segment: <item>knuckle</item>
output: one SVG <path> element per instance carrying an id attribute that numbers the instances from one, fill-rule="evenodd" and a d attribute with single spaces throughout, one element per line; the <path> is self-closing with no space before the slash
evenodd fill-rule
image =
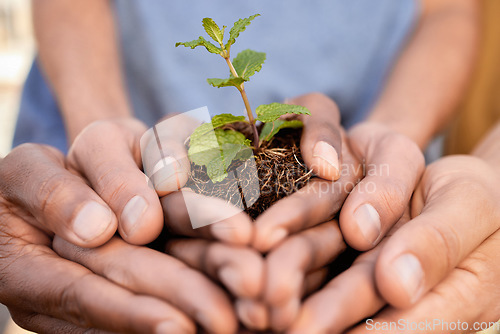
<path id="1" fill-rule="evenodd" d="M 119 167 L 111 166 L 102 167 L 103 172 L 96 175 L 100 175 L 92 183 L 94 189 L 103 199 L 109 203 L 113 202 L 120 198 L 124 194 L 129 193 L 129 189 L 131 185 L 129 178 L 125 178 L 123 172 Z"/>
<path id="2" fill-rule="evenodd" d="M 58 199 L 65 197 L 72 195 L 65 190 L 67 189 L 71 189 L 70 185 L 72 182 L 69 177 L 55 173 L 48 176 L 42 183 L 39 189 L 35 192 L 36 208 L 41 212 L 43 216 L 47 216 L 56 204 L 58 207 L 61 203 Z"/>
<path id="3" fill-rule="evenodd" d="M 26 187 L 30 185 L 25 181 L 28 179 L 35 173 L 39 173 L 41 169 L 38 164 L 43 164 L 50 165 L 47 161 L 54 160 L 63 165 L 64 158 L 61 153 L 57 149 L 42 145 L 37 144 L 27 143 L 19 146 L 14 149 L 0 162 L 0 179 L 4 181 L 0 183 L 0 190 L 5 197 L 9 198 L 16 195 L 20 187 Z M 38 162 L 35 166 L 34 162 Z"/>
<path id="4" fill-rule="evenodd" d="M 379 198 L 373 202 L 379 203 L 383 212 L 379 212 L 381 218 L 387 217 L 395 223 L 403 214 L 406 208 L 408 202 L 411 195 L 407 186 L 404 185 L 404 183 L 398 180 L 390 178 L 385 178 L 384 182 L 384 186 L 382 190 L 377 191 L 376 196 Z"/>
<path id="5" fill-rule="evenodd" d="M 435 223 L 427 225 L 426 233 L 429 241 L 434 245 L 434 249 L 441 250 L 437 253 L 442 254 L 441 259 L 443 265 L 446 270 L 452 269 L 456 264 L 460 256 L 463 252 L 463 248 L 461 240 L 457 231 L 450 226 L 443 228 L 443 224 Z"/>

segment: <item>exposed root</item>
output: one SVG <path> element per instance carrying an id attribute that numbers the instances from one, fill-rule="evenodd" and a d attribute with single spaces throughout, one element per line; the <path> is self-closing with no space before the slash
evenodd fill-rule
<path id="1" fill-rule="evenodd" d="M 296 129 L 285 129 L 269 142 L 264 143 L 254 157 L 257 170 L 257 175 L 253 166 L 253 161 L 249 160 L 244 162 L 236 161 L 229 167 L 228 172 L 230 176 L 218 183 L 213 183 L 207 175 L 205 168 L 192 164 L 191 176 L 186 186 L 192 189 L 197 193 L 220 198 L 242 208 L 254 219 L 278 200 L 295 192 L 307 184 L 310 178 L 314 176 L 312 170 L 308 170 L 301 156 L 299 146 L 301 131 Z M 245 127 L 237 124 L 236 129 L 246 134 Z M 248 208 L 246 203 L 254 203 Z M 257 181 L 259 185 L 257 190 Z"/>

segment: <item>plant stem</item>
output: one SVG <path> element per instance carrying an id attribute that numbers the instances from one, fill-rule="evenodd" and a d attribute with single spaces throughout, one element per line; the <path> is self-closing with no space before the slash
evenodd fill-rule
<path id="1" fill-rule="evenodd" d="M 243 83 L 242 83 L 240 91 L 242 97 L 249 117 L 249 121 L 252 129 L 253 135 L 253 143 L 255 148 L 258 149 L 260 145 L 259 140 L 259 138 L 257 130 L 250 105 L 248 99 Z"/>
<path id="2" fill-rule="evenodd" d="M 242 83 L 237 89 L 239 90 L 243 100 L 252 130 L 253 134 L 253 145 L 257 150 L 259 147 L 259 138 L 258 133 L 250 104 L 244 87 L 244 83 Z M 239 77 L 239 76 L 234 67 L 229 57 L 224 57 L 232 74 L 235 78 Z"/>
<path id="3" fill-rule="evenodd" d="M 236 71 L 229 57 L 230 56 L 223 58 L 225 59 L 227 64 L 228 64 L 230 71 L 235 78 L 239 77 L 239 76 Z"/>

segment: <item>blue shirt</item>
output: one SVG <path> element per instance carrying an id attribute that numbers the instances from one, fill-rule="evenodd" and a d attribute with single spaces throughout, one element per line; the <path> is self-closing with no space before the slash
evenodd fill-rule
<path id="1" fill-rule="evenodd" d="M 212 114 L 224 113 L 243 114 L 244 107 L 238 92 L 232 87 L 217 89 L 209 86 L 204 79 L 213 77 L 224 78 L 230 74 L 221 56 L 210 54 L 202 47 L 193 50 L 174 47 L 175 42 L 192 40 L 205 33 L 201 24 L 202 17 L 212 17 L 220 26 L 227 25 L 229 30 L 235 20 L 257 13 L 262 14 L 239 37 L 231 50 L 234 58 L 239 51 L 249 48 L 268 54 L 262 70 L 245 85 L 253 108 L 264 103 L 279 102 L 291 97 L 315 91 L 325 93 L 335 100 L 339 106 L 344 126 L 348 127 L 365 118 L 379 95 L 393 63 L 413 30 L 419 9 L 415 0 L 294 0 L 280 1 L 262 0 L 244 1 L 212 0 L 208 1 L 116 0 L 114 6 L 121 45 L 124 71 L 126 75 L 128 92 L 136 116 L 150 126 L 169 112 L 181 112 L 207 105 Z M 52 145 L 66 152 L 67 146 L 63 124 L 58 107 L 35 61 L 25 84 L 14 141 L 14 145 L 26 142 L 38 142 Z"/>

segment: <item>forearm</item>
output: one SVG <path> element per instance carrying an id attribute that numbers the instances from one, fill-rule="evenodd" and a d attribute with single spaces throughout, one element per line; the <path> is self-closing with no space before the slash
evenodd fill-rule
<path id="1" fill-rule="evenodd" d="M 426 147 L 428 143 L 451 119 L 463 92 L 474 64 L 479 36 L 479 9 L 477 0 L 428 0 L 423 2 L 423 13 L 418 27 L 411 41 L 401 55 L 393 70 L 387 85 L 368 120 L 385 123 L 395 130 L 406 135 L 416 142 L 422 149 Z"/>
<path id="2" fill-rule="evenodd" d="M 109 118 L 130 115 L 130 110 L 125 91 L 121 70 L 117 39 L 110 1 L 106 0 L 38 0 L 33 2 L 34 23 L 40 62 L 61 107 L 70 143 L 85 126 L 94 121 Z"/>

